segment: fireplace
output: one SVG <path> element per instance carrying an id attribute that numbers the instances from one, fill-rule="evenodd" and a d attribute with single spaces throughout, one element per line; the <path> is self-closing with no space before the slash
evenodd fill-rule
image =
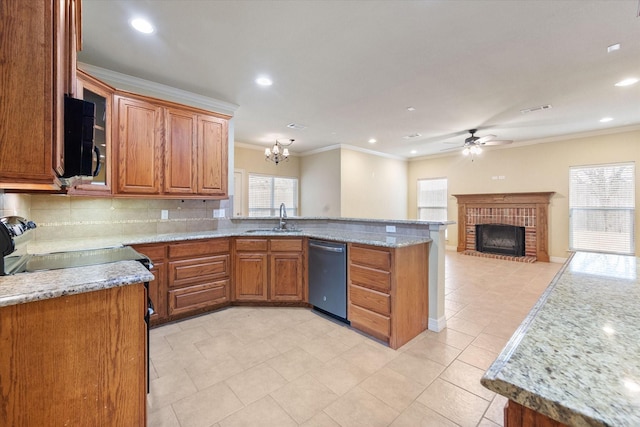
<path id="1" fill-rule="evenodd" d="M 525 256 L 525 227 L 521 227 L 504 224 L 476 224 L 476 251 L 484 253 L 489 253 L 514 256 L 518 257 Z"/>
<path id="2" fill-rule="evenodd" d="M 462 194 L 454 195 L 458 202 L 458 240 L 457 251 L 470 255 L 512 260 L 522 262 L 549 261 L 549 204 L 554 192 L 537 192 L 533 193 L 503 193 L 481 194 Z M 476 226 L 481 224 L 500 225 L 506 225 L 524 228 L 524 256 L 520 255 L 516 256 L 512 255 L 481 252 L 477 250 L 476 236 L 477 232 Z"/>

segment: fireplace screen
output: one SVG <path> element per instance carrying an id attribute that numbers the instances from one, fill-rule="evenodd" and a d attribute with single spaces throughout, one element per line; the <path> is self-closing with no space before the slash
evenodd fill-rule
<path id="1" fill-rule="evenodd" d="M 493 224 L 478 224 L 476 227 L 476 251 L 497 254 L 517 256 L 525 256 L 525 228 L 511 225 Z"/>

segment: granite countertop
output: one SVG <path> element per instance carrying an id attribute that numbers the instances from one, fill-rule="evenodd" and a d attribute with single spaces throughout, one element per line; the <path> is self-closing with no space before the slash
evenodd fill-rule
<path id="1" fill-rule="evenodd" d="M 208 238 L 235 237 L 277 237 L 298 236 L 352 243 L 368 244 L 373 246 L 392 247 L 401 247 L 431 242 L 432 238 L 420 236 L 413 236 L 385 233 L 354 232 L 346 230 L 318 229 L 310 228 L 299 231 L 283 232 L 274 231 L 270 228 L 236 229 L 163 234 L 135 235 L 117 238 L 70 239 L 62 241 L 34 241 L 29 243 L 28 252 L 32 254 L 43 254 L 55 252 L 96 249 L 129 245 L 194 240 Z"/>
<path id="2" fill-rule="evenodd" d="M 0 307 L 14 305 L 64 296 L 144 282 L 153 280 L 154 276 L 140 263 L 136 261 L 123 261 L 98 265 L 25 273 L 20 273 L 13 275 L 0 277 Z"/>
<path id="3" fill-rule="evenodd" d="M 640 426 L 640 284 L 638 276 L 640 269 L 639 259 L 635 257 L 592 253 L 575 253 L 563 267 L 481 380 L 484 386 L 514 401 L 568 425 L 581 426 Z"/>

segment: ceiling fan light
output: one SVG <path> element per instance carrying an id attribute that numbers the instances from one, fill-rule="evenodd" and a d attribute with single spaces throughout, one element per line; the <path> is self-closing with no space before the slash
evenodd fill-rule
<path id="1" fill-rule="evenodd" d="M 465 147 L 462 152 L 462 154 L 466 156 L 470 154 L 470 149 L 467 147 Z"/>
<path id="2" fill-rule="evenodd" d="M 480 154 L 482 151 L 481 147 L 477 146 L 473 147 L 475 148 L 475 154 Z"/>

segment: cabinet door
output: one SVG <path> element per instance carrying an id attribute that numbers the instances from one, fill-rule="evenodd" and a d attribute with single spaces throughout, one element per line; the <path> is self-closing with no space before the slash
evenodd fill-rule
<path id="1" fill-rule="evenodd" d="M 154 275 L 155 279 L 149 283 L 149 297 L 151 298 L 154 308 L 154 314 L 150 316 L 150 321 L 154 324 L 166 318 L 167 314 L 167 296 L 166 283 L 167 281 L 166 264 L 162 263 L 154 263 L 154 267 L 149 271 Z"/>
<path id="2" fill-rule="evenodd" d="M 273 301 L 303 301 L 303 261 L 302 254 L 298 253 L 273 253 L 270 257 L 270 276 L 269 299 Z"/>
<path id="3" fill-rule="evenodd" d="M 196 172 L 195 160 L 196 156 L 195 150 L 196 146 L 196 114 L 181 111 L 177 109 L 167 109 L 165 113 L 165 162 L 164 185 L 164 192 L 175 194 L 191 194 L 196 192 L 195 178 Z"/>
<path id="4" fill-rule="evenodd" d="M 95 113 L 94 138 L 95 145 L 100 151 L 98 176 L 92 177 L 82 177 L 73 187 L 68 190 L 68 194 L 75 195 L 75 194 L 99 196 L 110 196 L 112 188 L 111 182 L 112 158 L 111 134 L 112 116 L 112 102 L 114 91 L 113 89 L 79 70 L 78 74 L 77 87 L 78 97 L 94 103 L 96 108 Z M 97 167 L 96 163 L 92 164 L 92 171 Z"/>
<path id="5" fill-rule="evenodd" d="M 202 194 L 220 196 L 227 196 L 228 155 L 227 153 L 228 125 L 228 120 L 212 116 L 198 115 L 197 170 L 197 193 Z"/>
<path id="6" fill-rule="evenodd" d="M 263 301 L 267 299 L 267 295 L 268 277 L 267 272 L 268 266 L 266 253 L 258 254 L 253 254 L 237 253 L 235 260 L 235 299 L 239 301 Z"/>
<path id="7" fill-rule="evenodd" d="M 0 180 L 2 188 L 26 188 L 30 185 L 54 188 L 53 148 L 62 142 L 62 120 L 64 88 L 63 70 L 56 69 L 56 75 L 60 75 L 62 84 L 58 85 L 53 70 L 63 64 L 54 57 L 54 45 L 64 33 L 54 33 L 64 22 L 64 1 L 2 1 L 0 8 L 0 80 L 2 86 L 0 100 Z M 56 166 L 62 160 L 56 155 Z"/>
<path id="8" fill-rule="evenodd" d="M 131 99 L 117 96 L 118 113 L 117 118 L 118 123 L 117 142 L 117 161 L 118 193 L 159 194 L 161 181 L 160 173 L 163 162 L 161 133 L 162 125 L 162 108 L 140 100 Z"/>

